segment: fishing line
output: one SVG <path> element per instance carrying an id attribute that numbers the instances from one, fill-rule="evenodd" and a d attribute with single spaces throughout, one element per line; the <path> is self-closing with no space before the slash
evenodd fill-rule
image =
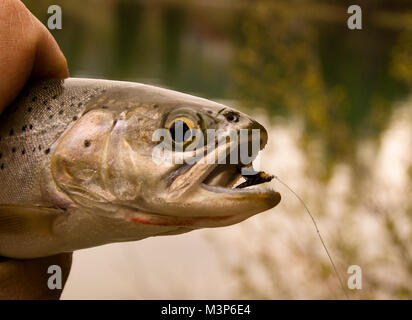
<path id="1" fill-rule="evenodd" d="M 277 180 L 284 186 L 299 200 L 306 210 L 310 217 L 313 223 L 319 238 L 332 266 L 341 286 L 342 289 L 347 299 L 349 300 L 349 297 L 345 289 L 342 279 L 339 274 L 329 251 L 322 237 L 316 222 L 313 216 L 305 203 L 301 197 L 284 182 L 281 180 L 275 175 L 276 176 L 272 176 Z"/>

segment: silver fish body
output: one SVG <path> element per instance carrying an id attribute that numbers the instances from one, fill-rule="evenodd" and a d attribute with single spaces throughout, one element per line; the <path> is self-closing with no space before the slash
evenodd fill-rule
<path id="1" fill-rule="evenodd" d="M 114 242 L 138 240 L 151 236 L 178 234 L 200 228 L 230 225 L 277 205 L 281 195 L 270 189 L 232 189 L 239 177 L 238 166 L 194 163 L 190 165 L 153 161 L 153 151 L 160 142 L 153 140 L 155 129 L 168 129 L 177 121 L 194 128 L 227 130 L 258 129 L 262 132 L 261 143 L 263 148 L 267 138 L 266 129 L 246 115 L 221 104 L 174 91 L 136 83 L 103 80 L 70 78 L 65 80 L 47 80 L 30 84 L 0 118 L 0 256 L 19 258 L 35 258 Z M 182 155 L 186 156 L 189 151 L 183 150 Z"/>

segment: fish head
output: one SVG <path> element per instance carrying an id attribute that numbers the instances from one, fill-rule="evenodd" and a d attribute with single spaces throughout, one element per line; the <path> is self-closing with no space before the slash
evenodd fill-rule
<path id="1" fill-rule="evenodd" d="M 52 150 L 51 171 L 55 185 L 80 207 L 101 212 L 108 216 L 123 219 L 142 225 L 148 225 L 186 227 L 192 229 L 230 225 L 276 206 L 280 200 L 280 194 L 272 189 L 260 188 L 252 185 L 263 181 L 259 179 L 246 188 L 235 188 L 236 184 L 242 176 L 247 178 L 247 173 L 258 153 L 266 144 L 268 137 L 264 127 L 245 114 L 221 104 L 169 90 L 142 85 L 124 85 L 109 89 L 89 102 L 85 112 L 55 145 Z"/>

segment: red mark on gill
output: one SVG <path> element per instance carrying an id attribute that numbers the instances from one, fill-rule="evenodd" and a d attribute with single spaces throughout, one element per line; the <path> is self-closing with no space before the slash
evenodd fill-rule
<path id="1" fill-rule="evenodd" d="M 131 219 L 131 221 L 138 223 L 147 225 L 168 226 L 186 226 L 193 225 L 193 220 L 174 218 L 169 218 L 163 217 L 163 219 L 160 217 L 155 217 L 157 218 L 152 217 L 148 219 L 140 218 L 136 218 L 136 217 Z"/>
<path id="2" fill-rule="evenodd" d="M 132 218 L 131 221 L 142 224 L 150 224 L 148 225 L 152 224 L 152 223 L 146 220 L 138 218 Z"/>
<path id="3" fill-rule="evenodd" d="M 196 223 L 224 222 L 225 220 L 233 218 L 233 216 L 228 216 L 206 217 L 190 217 L 186 218 L 180 217 L 153 216 L 152 216 L 147 217 L 134 217 L 130 219 L 133 223 L 134 222 L 146 225 L 169 226 L 192 226 Z"/>

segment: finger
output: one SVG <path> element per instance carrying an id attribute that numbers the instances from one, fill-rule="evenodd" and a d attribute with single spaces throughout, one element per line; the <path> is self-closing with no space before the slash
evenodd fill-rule
<path id="1" fill-rule="evenodd" d="M 27 260 L 17 260 L 13 259 L 0 262 L 0 299 L 11 299 L 15 300 L 34 299 L 59 299 L 70 272 L 72 261 L 72 253 L 64 253 L 53 256 Z M 50 289 L 48 286 L 48 280 L 52 275 L 47 272 L 51 265 L 56 265 L 60 267 L 62 271 L 62 289 Z"/>
<path id="2" fill-rule="evenodd" d="M 54 78 L 64 78 L 68 76 L 67 62 L 56 42 L 46 28 L 28 10 L 19 0 L 0 0 L 0 112 L 2 112 L 6 106 L 12 102 L 21 90 L 29 77 Z"/>

